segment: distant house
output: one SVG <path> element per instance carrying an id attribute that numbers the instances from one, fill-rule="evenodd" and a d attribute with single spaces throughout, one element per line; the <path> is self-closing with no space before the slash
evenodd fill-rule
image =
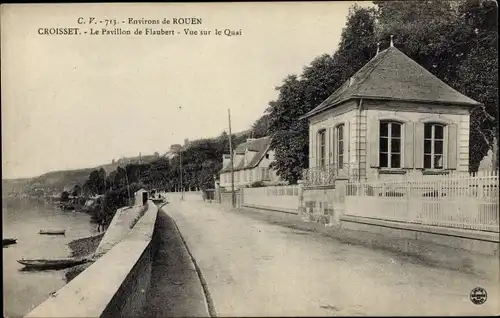
<path id="1" fill-rule="evenodd" d="M 136 206 L 139 205 L 145 205 L 148 199 L 148 191 L 142 188 L 141 188 L 134 193 L 134 203 Z"/>
<path id="2" fill-rule="evenodd" d="M 419 174 L 427 175 L 469 170 L 469 143 L 470 109 L 482 104 L 463 95 L 446 84 L 393 46 L 391 40 L 391 46 L 374 57 L 330 96 L 302 118 L 309 121 L 309 168 L 305 174 L 305 178 L 318 173 L 350 176 L 360 180 L 374 180 L 398 178 L 410 171 Z"/>
<path id="3" fill-rule="evenodd" d="M 270 163 L 274 160 L 274 151 L 270 149 L 271 137 L 264 137 L 257 139 L 248 138 L 245 143 L 238 145 L 234 151 L 233 165 L 234 175 L 234 183 L 235 187 L 244 186 L 248 186 L 255 182 L 261 181 L 266 184 L 274 184 L 281 181 L 274 170 L 269 168 Z M 231 172 L 230 155 L 226 153 L 223 157 L 223 167 L 220 172 L 220 186 L 228 190 L 231 189 Z"/>

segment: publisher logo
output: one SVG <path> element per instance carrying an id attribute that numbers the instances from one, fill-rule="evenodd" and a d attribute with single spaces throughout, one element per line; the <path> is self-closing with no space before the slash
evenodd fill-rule
<path id="1" fill-rule="evenodd" d="M 477 287 L 473 289 L 470 294 L 470 298 L 471 302 L 477 305 L 481 305 L 485 303 L 487 299 L 487 294 L 486 290 L 480 287 Z"/>

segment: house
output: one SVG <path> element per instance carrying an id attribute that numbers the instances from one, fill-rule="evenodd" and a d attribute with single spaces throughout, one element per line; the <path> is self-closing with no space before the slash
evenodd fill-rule
<path id="1" fill-rule="evenodd" d="M 447 174 L 451 171 L 469 172 L 469 140 L 470 110 L 482 104 L 467 97 L 450 87 L 396 48 L 391 41 L 390 47 L 375 56 L 337 90 L 319 105 L 301 118 L 309 121 L 309 167 L 304 174 L 304 179 L 317 178 L 318 173 L 323 175 L 322 184 L 326 184 L 333 179 L 325 176 L 347 176 L 358 181 L 370 181 L 392 179 L 400 179 L 409 172 L 419 175 Z"/>
<path id="2" fill-rule="evenodd" d="M 234 182 L 235 188 L 242 186 L 248 186 L 255 182 L 261 181 L 266 184 L 275 184 L 281 182 L 274 170 L 269 168 L 270 163 L 274 160 L 274 151 L 270 149 L 271 138 L 268 136 L 258 139 L 248 138 L 246 142 L 237 146 L 233 153 L 233 160 Z M 223 154 L 223 167 L 220 172 L 220 187 L 229 190 L 231 189 L 231 158 L 229 154 Z"/>

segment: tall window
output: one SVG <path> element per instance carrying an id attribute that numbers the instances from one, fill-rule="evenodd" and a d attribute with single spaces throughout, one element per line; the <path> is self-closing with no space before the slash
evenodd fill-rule
<path id="1" fill-rule="evenodd" d="M 264 181 L 270 180 L 269 172 L 269 168 L 263 167 L 261 169 L 261 180 L 266 180 Z"/>
<path id="2" fill-rule="evenodd" d="M 401 124 L 394 122 L 380 122 L 380 153 L 379 155 L 380 167 L 391 168 L 401 168 Z"/>
<path id="3" fill-rule="evenodd" d="M 444 133 L 444 126 L 439 124 L 425 124 L 424 129 L 424 168 L 431 169 L 443 169 L 443 165 Z"/>
<path id="4" fill-rule="evenodd" d="M 326 132 L 325 130 L 321 130 L 318 134 L 319 140 L 318 139 L 319 145 L 318 143 L 319 149 L 319 165 L 320 167 L 324 167 L 325 166 L 326 148 L 325 149 L 326 145 L 325 143 L 326 141 Z"/>
<path id="5" fill-rule="evenodd" d="M 337 145 L 336 143 L 337 152 L 336 159 L 338 168 L 341 169 L 343 168 L 344 154 L 344 125 L 342 124 L 336 127 L 336 139 Z"/>

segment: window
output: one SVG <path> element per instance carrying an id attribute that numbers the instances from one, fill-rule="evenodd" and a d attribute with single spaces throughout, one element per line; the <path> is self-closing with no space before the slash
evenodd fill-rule
<path id="1" fill-rule="evenodd" d="M 249 181 L 250 183 L 253 182 L 253 170 L 248 170 L 249 174 Z"/>
<path id="2" fill-rule="evenodd" d="M 267 159 L 269 159 L 269 154 L 267 152 L 265 155 L 266 160 Z"/>
<path id="3" fill-rule="evenodd" d="M 424 169 L 443 169 L 444 147 L 444 126 L 439 124 L 425 124 L 424 129 Z"/>
<path id="4" fill-rule="evenodd" d="M 321 130 L 318 134 L 319 140 L 318 147 L 319 145 L 319 165 L 320 167 L 324 167 L 325 165 L 325 159 L 326 151 L 325 146 L 326 136 L 326 132 L 325 130 Z"/>
<path id="5" fill-rule="evenodd" d="M 270 180 L 269 172 L 269 168 L 264 167 L 262 168 L 261 169 L 261 180 Z"/>
<path id="6" fill-rule="evenodd" d="M 380 167 L 385 168 L 401 168 L 401 130 L 402 126 L 400 123 L 392 122 L 380 122 L 380 150 L 379 159 Z"/>
<path id="7" fill-rule="evenodd" d="M 337 146 L 336 144 L 337 152 L 336 159 L 338 168 L 341 169 L 343 168 L 344 156 L 344 125 L 342 124 L 336 127 L 336 136 Z"/>

